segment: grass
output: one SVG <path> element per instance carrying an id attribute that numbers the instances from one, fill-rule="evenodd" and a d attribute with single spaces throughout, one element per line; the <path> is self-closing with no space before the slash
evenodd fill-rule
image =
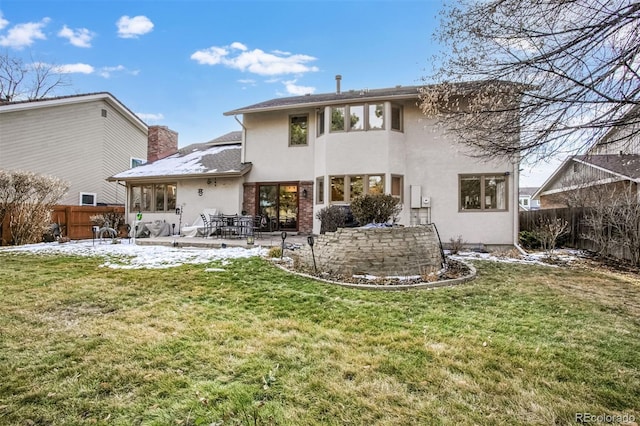
<path id="1" fill-rule="evenodd" d="M 260 258 L 237 260 L 227 265 L 214 264 L 159 270 L 112 270 L 98 267 L 100 261 L 91 258 L 53 257 L 3 253 L 0 257 L 0 424 L 47 425 L 134 425 L 407 424 L 574 424 L 576 414 L 640 416 L 640 285 L 637 277 L 590 270 L 477 262 L 480 277 L 470 284 L 432 291 L 372 292 L 345 289 L 286 274 Z M 206 272 L 212 265 L 225 271 Z"/>

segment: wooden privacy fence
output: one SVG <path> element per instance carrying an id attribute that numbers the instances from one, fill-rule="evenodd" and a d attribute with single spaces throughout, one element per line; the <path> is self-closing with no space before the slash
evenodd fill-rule
<path id="1" fill-rule="evenodd" d="M 124 206 L 71 206 L 59 205 L 54 207 L 51 217 L 51 223 L 58 223 L 61 227 L 62 235 L 72 239 L 90 239 L 93 235 L 92 228 L 93 224 L 90 219 L 91 216 L 107 213 L 117 212 L 124 215 Z M 9 217 L 7 216 L 2 224 L 2 234 L 0 240 L 0 245 L 5 245 L 10 244 L 12 238 L 9 226 Z"/>
<path id="2" fill-rule="evenodd" d="M 568 222 L 568 235 L 563 240 L 563 245 L 567 247 L 597 252 L 595 251 L 602 250 L 595 241 L 587 237 L 594 232 L 589 227 L 586 218 L 595 209 L 588 207 L 579 207 L 575 208 L 565 208 L 547 209 L 519 212 L 520 231 L 535 231 L 539 224 L 546 219 L 554 220 L 560 218 Z M 607 248 L 607 254 L 619 259 L 630 260 L 632 259 L 629 249 L 616 245 Z M 610 238 L 612 234 L 612 227 L 608 227 L 601 232 L 607 232 Z"/>
<path id="3" fill-rule="evenodd" d="M 585 244 L 584 239 L 586 232 L 584 221 L 585 215 L 589 213 L 589 208 L 580 207 L 582 208 L 564 208 L 524 211 L 519 212 L 520 231 L 533 231 L 538 227 L 541 222 L 548 219 L 553 220 L 560 218 L 564 220 L 568 223 L 568 237 L 565 244 L 570 247 L 574 248 L 589 249 L 593 248 L 591 243 L 588 248 L 580 246 Z"/>

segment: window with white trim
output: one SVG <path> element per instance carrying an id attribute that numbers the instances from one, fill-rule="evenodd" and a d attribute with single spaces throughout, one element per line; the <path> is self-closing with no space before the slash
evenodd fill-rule
<path id="1" fill-rule="evenodd" d="M 80 192 L 79 195 L 79 205 L 82 206 L 96 206 L 97 204 L 97 195 L 96 193 L 92 193 Z"/>

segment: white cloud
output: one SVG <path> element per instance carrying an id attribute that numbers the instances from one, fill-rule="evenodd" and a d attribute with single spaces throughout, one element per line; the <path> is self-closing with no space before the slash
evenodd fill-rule
<path id="1" fill-rule="evenodd" d="M 161 113 L 136 113 L 137 116 L 144 121 L 159 121 L 164 120 L 165 116 Z"/>
<path id="2" fill-rule="evenodd" d="M 9 21 L 5 19 L 4 18 L 2 13 L 0 10 L 0 30 L 4 29 L 9 23 Z"/>
<path id="3" fill-rule="evenodd" d="M 243 51 L 244 51 L 248 50 L 247 46 L 239 42 L 233 42 L 230 46 L 231 48 L 236 49 Z"/>
<path id="4" fill-rule="evenodd" d="M 239 79 L 238 82 L 244 84 L 255 84 L 256 82 L 255 80 L 251 79 Z"/>
<path id="5" fill-rule="evenodd" d="M 295 95 L 302 95 L 311 94 L 315 92 L 316 88 L 309 86 L 301 86 L 295 84 L 297 80 L 293 80 L 289 81 L 284 81 L 282 82 L 285 86 L 288 94 Z"/>
<path id="6" fill-rule="evenodd" d="M 9 29 L 6 35 L 0 36 L 0 46 L 7 47 L 11 47 L 17 49 L 21 49 L 25 47 L 30 46 L 37 40 L 45 40 L 46 37 L 42 30 L 50 20 L 50 18 L 45 18 L 38 22 L 33 22 L 18 24 Z M 4 20 L 2 21 L 7 23 L 9 22 Z"/>
<path id="7" fill-rule="evenodd" d="M 125 15 L 118 20 L 116 24 L 118 28 L 118 36 L 122 38 L 136 38 L 141 35 L 147 34 L 153 30 L 154 24 L 145 16 L 136 16 L 132 18 Z"/>
<path id="8" fill-rule="evenodd" d="M 104 78 L 110 78 L 113 72 L 121 72 L 126 71 L 125 67 L 121 65 L 116 65 L 118 66 L 106 67 L 102 67 L 100 70 L 99 75 Z"/>
<path id="9" fill-rule="evenodd" d="M 225 56 L 229 53 L 226 49 L 217 47 L 213 47 L 203 50 L 197 51 L 191 55 L 191 58 L 201 64 L 210 65 L 216 65 L 222 62 Z"/>
<path id="10" fill-rule="evenodd" d="M 95 70 L 93 66 L 87 64 L 81 63 L 74 64 L 65 64 L 52 67 L 56 72 L 64 74 L 76 73 L 87 74 L 92 74 Z"/>
<path id="11" fill-rule="evenodd" d="M 213 46 L 207 49 L 197 51 L 191 55 L 191 58 L 201 64 L 210 65 L 216 65 L 221 64 L 230 68 L 265 76 L 269 76 L 291 74 L 298 74 L 308 72 L 314 72 L 319 71 L 317 67 L 308 65 L 308 63 L 316 60 L 317 58 L 307 55 L 299 54 L 291 54 L 287 52 L 277 51 L 270 53 L 265 52 L 260 49 L 249 50 L 243 43 L 235 42 L 228 46 L 221 47 Z M 236 51 L 241 51 L 236 55 Z"/>
<path id="12" fill-rule="evenodd" d="M 95 35 L 94 33 L 85 28 L 81 28 L 74 30 L 71 29 L 65 25 L 58 33 L 59 37 L 67 38 L 71 44 L 77 47 L 87 48 L 91 47 L 91 41 Z"/>

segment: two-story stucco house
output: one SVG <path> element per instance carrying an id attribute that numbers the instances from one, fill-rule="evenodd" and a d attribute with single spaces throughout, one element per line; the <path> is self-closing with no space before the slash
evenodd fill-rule
<path id="1" fill-rule="evenodd" d="M 128 215 L 130 223 L 138 211 L 144 214 L 144 221 L 163 221 L 178 225 L 178 219 L 172 210 L 154 208 L 154 187 L 172 187 L 175 191 L 175 205 L 190 225 L 205 210 L 228 214 L 264 215 L 269 217 L 273 230 L 318 233 L 321 225 L 315 214 L 329 205 L 348 205 L 355 196 L 370 193 L 387 193 L 399 198 L 404 206 L 397 223 L 405 226 L 435 222 L 444 243 L 460 237 L 469 244 L 488 246 L 511 246 L 516 242 L 518 227 L 518 164 L 504 160 L 482 161 L 469 156 L 462 145 L 433 121 L 426 119 L 417 105 L 419 94 L 417 86 L 341 92 L 339 86 L 335 93 L 279 98 L 226 112 L 241 123 L 242 129 L 206 143 L 191 145 L 164 159 L 112 176 L 111 180 L 126 182 L 129 189 Z"/>
<path id="2" fill-rule="evenodd" d="M 0 102 L 0 170 L 24 170 L 58 177 L 70 183 L 69 191 L 60 204 L 71 205 L 125 204 L 126 192 L 123 186 L 106 180 L 109 176 L 130 168 L 137 162 L 145 162 L 147 158 L 148 126 L 111 94 L 104 92 L 25 101 Z"/>
<path id="3" fill-rule="evenodd" d="M 317 233 L 321 227 L 315 213 L 330 204 L 349 204 L 351 199 L 362 194 L 383 192 L 399 197 L 404 207 L 398 220 L 401 226 L 435 222 L 444 243 L 461 236 L 468 244 L 499 245 L 513 245 L 517 236 L 518 224 L 518 164 L 503 160 L 483 161 L 470 157 L 465 150 L 453 137 L 422 114 L 418 106 L 419 87 L 398 87 L 386 89 L 341 91 L 338 78 L 336 93 L 279 98 L 228 111 L 225 115 L 242 116 L 243 138 L 242 163 L 252 163 L 252 168 L 244 177 L 244 210 L 251 214 L 266 214 L 275 218 L 281 229 Z"/>

